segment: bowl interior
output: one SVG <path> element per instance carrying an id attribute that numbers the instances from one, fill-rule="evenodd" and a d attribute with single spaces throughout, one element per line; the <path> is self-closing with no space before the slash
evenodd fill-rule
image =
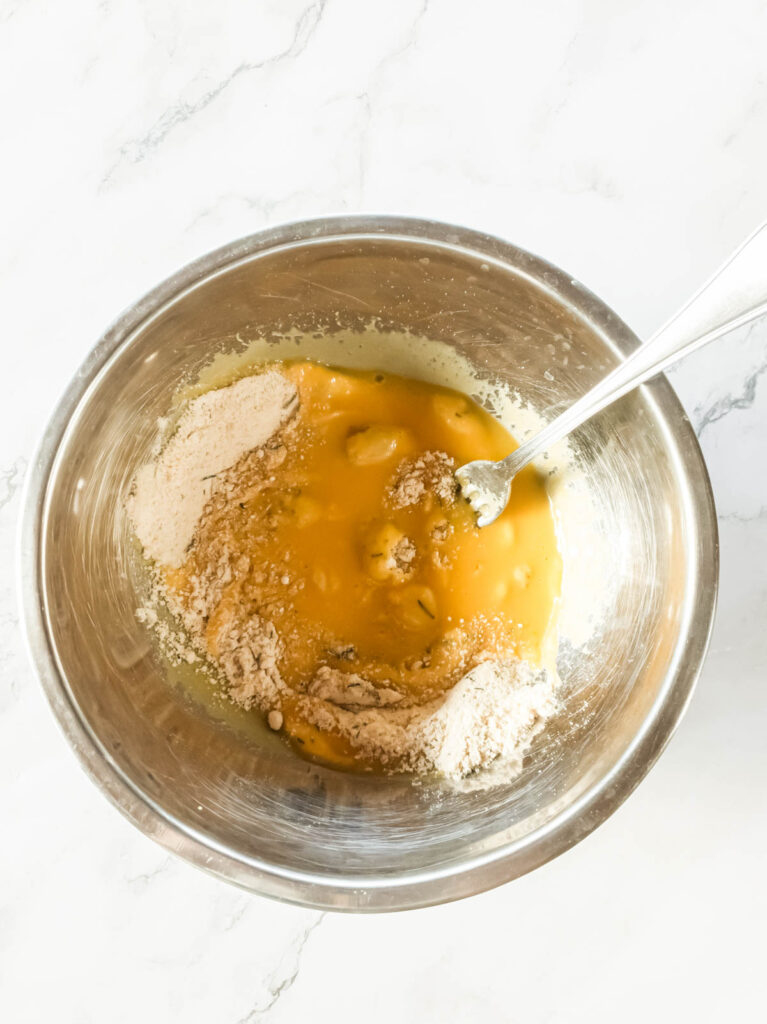
<path id="1" fill-rule="evenodd" d="M 511 248 L 485 240 L 475 246 L 444 233 L 439 239 L 414 230 L 385 235 L 357 232 L 298 240 L 265 238 L 191 268 L 152 295 L 106 338 L 72 399 L 74 409 L 55 451 L 39 525 L 39 573 L 46 630 L 65 698 L 98 752 L 116 801 L 124 789 L 149 812 L 159 839 L 232 879 L 273 894 L 330 906 L 399 905 L 445 899 L 518 874 L 547 857 L 546 836 L 568 822 L 570 844 L 609 812 L 597 804 L 616 785 L 625 797 L 668 736 L 689 693 L 705 641 L 713 598 L 700 593 L 701 566 L 715 557 L 707 508 L 707 484 L 694 437 L 665 381 L 629 396 L 578 433 L 571 442 L 587 474 L 600 534 L 612 555 L 610 610 L 599 637 L 563 652 L 563 710 L 538 739 L 515 782 L 487 790 L 459 792 L 443 784 L 345 774 L 301 761 L 263 731 L 244 732 L 206 712 L 177 682 L 134 613 L 140 577 L 122 503 L 133 474 L 148 452 L 175 388 L 198 373 L 216 350 L 237 348 L 243 339 L 298 331 L 317 335 L 301 347 L 300 355 L 323 357 L 322 330 L 347 330 L 348 363 L 366 362 L 444 380 L 439 362 L 425 360 L 417 339 L 373 343 L 362 331 L 375 314 L 383 328 L 432 338 L 471 362 L 479 378 L 509 382 L 546 419 L 593 384 L 633 343 L 630 333 L 591 297 L 553 269 Z M 385 895 L 426 877 L 433 883 L 413 897 Z M 654 739 L 637 761 L 635 753 L 647 735 Z"/>

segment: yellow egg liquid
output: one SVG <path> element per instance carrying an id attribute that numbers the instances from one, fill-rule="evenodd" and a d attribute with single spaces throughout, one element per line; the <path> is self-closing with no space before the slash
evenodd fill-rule
<path id="1" fill-rule="evenodd" d="M 298 692 L 322 664 L 394 686 L 419 704 L 454 685 L 469 668 L 484 657 L 514 655 L 537 664 L 552 664 L 555 641 L 555 614 L 561 583 L 562 567 L 549 500 L 542 479 L 532 466 L 515 477 L 510 503 L 497 522 L 479 530 L 472 510 L 459 495 L 446 502 L 427 489 L 416 502 L 399 507 L 391 492 L 401 465 L 427 452 L 445 453 L 457 466 L 475 459 L 501 459 L 517 446 L 505 428 L 471 399 L 448 389 L 382 372 L 351 372 L 303 362 L 281 366 L 297 387 L 301 403 L 297 421 L 286 436 L 284 460 L 251 495 L 244 480 L 241 493 L 216 515 L 208 517 L 204 528 L 246 557 L 252 569 L 233 580 L 208 623 L 205 642 L 215 659 L 218 628 L 236 603 L 272 621 L 285 645 L 278 668 L 284 682 Z M 282 704 L 285 730 L 301 752 L 346 768 L 356 765 L 355 753 L 348 741 L 303 721 L 290 696 Z M 182 595 L 190 576 L 203 570 L 204 548 L 194 549 L 183 569 L 167 575 L 168 585 Z"/>

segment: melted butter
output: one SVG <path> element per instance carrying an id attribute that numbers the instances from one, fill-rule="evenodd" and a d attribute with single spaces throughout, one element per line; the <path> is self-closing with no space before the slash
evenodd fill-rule
<path id="1" fill-rule="evenodd" d="M 562 573 L 553 519 L 544 484 L 532 467 L 515 478 L 510 503 L 498 521 L 479 531 L 469 505 L 427 493 L 415 504 L 396 508 L 390 488 L 402 461 L 432 451 L 446 453 L 458 465 L 474 459 L 501 459 L 517 446 L 504 427 L 466 396 L 431 384 L 383 373 L 341 371 L 303 362 L 283 366 L 300 391 L 300 414 L 282 463 L 252 495 L 245 489 L 219 519 L 216 528 L 228 533 L 228 542 L 259 571 L 233 581 L 207 625 L 206 642 L 215 658 L 217 632 L 235 604 L 243 604 L 272 620 L 285 644 L 279 667 L 284 682 L 297 689 L 323 664 L 394 685 L 420 702 L 453 685 L 480 654 L 513 654 L 536 663 L 551 664 L 554 647 L 554 621 Z M 302 751 L 342 767 L 361 766 L 350 744 L 303 721 L 290 697 L 282 703 L 286 730 Z M 166 578 L 169 586 L 182 594 L 191 575 L 203 568 L 194 552 L 186 566 Z M 404 562 L 393 557 L 404 546 L 409 556 Z"/>

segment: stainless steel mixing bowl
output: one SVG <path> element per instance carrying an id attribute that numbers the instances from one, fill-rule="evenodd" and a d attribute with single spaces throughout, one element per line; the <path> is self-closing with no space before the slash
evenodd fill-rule
<path id="1" fill-rule="evenodd" d="M 200 369 L 219 342 L 293 328 L 309 331 L 330 322 L 356 329 L 376 314 L 384 324 L 442 340 L 473 361 L 480 373 L 509 381 L 542 412 L 577 396 L 638 343 L 627 327 L 595 297 L 556 268 L 496 238 L 431 222 L 381 217 L 344 217 L 274 228 L 224 247 L 184 269 L 133 306 L 108 330 L 71 383 L 54 414 L 29 473 L 22 532 L 21 579 L 26 626 L 34 661 L 59 722 L 83 766 L 116 806 L 146 834 L 198 866 L 253 891 L 315 907 L 369 911 L 415 907 L 463 897 L 512 879 L 557 855 L 593 830 L 626 798 L 655 761 L 683 713 L 700 668 L 712 624 L 717 578 L 716 523 L 709 481 L 694 433 L 668 382 L 661 378 L 608 410 L 573 439 L 588 473 L 601 524 L 615 551 L 616 593 L 601 641 L 571 655 L 565 667 L 563 711 L 536 742 L 518 779 L 487 791 L 458 793 L 436 780 L 414 787 L 409 781 L 345 774 L 304 762 L 276 743 L 251 739 L 215 720 L 166 679 L 166 669 L 135 615 L 136 602 L 122 498 L 181 377 Z"/>

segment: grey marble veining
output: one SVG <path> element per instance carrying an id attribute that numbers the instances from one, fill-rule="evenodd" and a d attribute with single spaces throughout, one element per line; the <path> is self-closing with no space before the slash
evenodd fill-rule
<path id="1" fill-rule="evenodd" d="M 558 263 L 601 295 L 640 333 L 650 333 L 767 213 L 767 81 L 763 67 L 767 5 L 756 0 L 623 4 L 597 0 L 521 5 L 491 0 L 393 0 L 386 4 L 317 0 L 187 2 L 14 0 L 0 3 L 0 85 L 4 99 L 0 268 L 5 369 L 0 440 L 0 795 L 4 824 L 0 858 L 0 1016 L 15 1022 L 243 1022 L 363 1019 L 369 1021 L 643 1021 L 658 1014 L 702 1021 L 752 1015 L 762 976 L 759 923 L 765 914 L 767 665 L 767 324 L 760 324 L 700 353 L 671 375 L 701 439 L 715 488 L 722 542 L 722 593 L 712 648 L 696 697 L 675 740 L 638 792 L 595 834 L 562 858 L 509 886 L 462 903 L 403 915 L 353 919 L 283 907 L 228 888 L 170 857 L 132 829 L 86 780 L 56 728 L 22 649 L 13 575 L 16 523 L 24 474 L 50 408 L 81 359 L 117 312 L 173 269 L 220 243 L 282 220 L 363 209 L 437 217 L 497 233 Z"/>

